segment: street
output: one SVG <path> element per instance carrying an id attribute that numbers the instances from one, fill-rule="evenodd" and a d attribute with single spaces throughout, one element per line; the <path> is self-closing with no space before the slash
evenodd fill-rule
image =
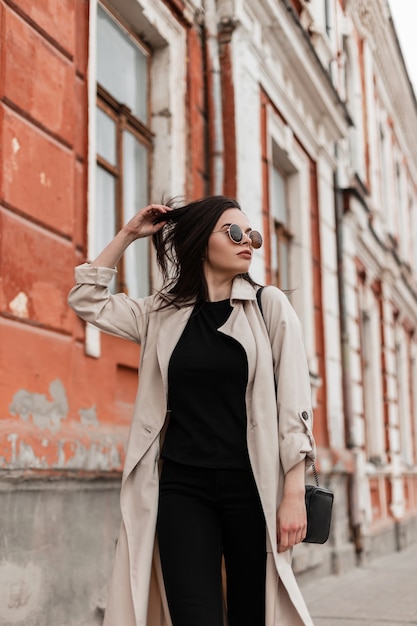
<path id="1" fill-rule="evenodd" d="M 339 576 L 332 576 L 304 582 L 301 586 L 304 597 L 312 615 L 315 626 L 403 626 L 417 623 L 417 543 L 401 551 L 382 557 Z"/>

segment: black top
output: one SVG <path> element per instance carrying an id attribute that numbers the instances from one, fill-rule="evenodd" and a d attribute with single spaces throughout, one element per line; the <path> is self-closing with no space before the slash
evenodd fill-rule
<path id="1" fill-rule="evenodd" d="M 240 343 L 217 330 L 228 318 L 232 310 L 229 300 L 209 302 L 196 306 L 171 356 L 168 371 L 168 404 L 171 414 L 162 452 L 162 458 L 185 464 L 211 468 L 246 468 L 249 462 L 246 439 L 246 411 L 245 396 L 248 377 L 248 367 L 246 354 Z"/>

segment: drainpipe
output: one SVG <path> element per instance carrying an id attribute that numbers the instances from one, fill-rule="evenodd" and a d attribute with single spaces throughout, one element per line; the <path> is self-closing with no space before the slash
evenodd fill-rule
<path id="1" fill-rule="evenodd" d="M 212 181 L 211 192 L 215 195 L 219 195 L 223 194 L 224 182 L 224 148 L 223 125 L 222 98 L 221 77 L 217 23 L 216 0 L 204 0 L 203 4 L 204 8 L 206 37 L 208 64 L 208 78 L 207 83 L 208 99 L 210 103 L 209 110 L 212 114 L 208 119 L 208 123 L 212 125 L 211 132 L 209 128 L 209 136 L 212 142 L 209 158 L 211 167 Z"/>
<path id="2" fill-rule="evenodd" d="M 363 541 L 361 531 L 361 518 L 358 503 L 359 479 L 357 457 L 357 449 L 354 432 L 352 401 L 352 389 L 350 371 L 350 352 L 348 326 L 345 287 L 345 275 L 343 257 L 344 246 L 343 231 L 343 221 L 344 209 L 343 192 L 339 186 L 337 166 L 333 176 L 335 211 L 336 239 L 338 278 L 338 292 L 340 316 L 342 375 L 343 402 L 345 422 L 346 443 L 347 447 L 353 454 L 353 473 L 348 476 L 348 503 L 349 523 L 356 552 L 359 557 L 363 551 Z M 335 149 L 336 161 L 338 157 L 337 143 Z"/>

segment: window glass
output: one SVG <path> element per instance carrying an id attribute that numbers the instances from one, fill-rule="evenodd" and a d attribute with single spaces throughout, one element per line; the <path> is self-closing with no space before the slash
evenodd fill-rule
<path id="1" fill-rule="evenodd" d="M 324 0 L 324 12 L 325 22 L 326 34 L 330 39 L 332 27 L 332 20 L 331 11 L 330 0 Z"/>
<path id="2" fill-rule="evenodd" d="M 148 194 L 148 149 L 130 132 L 126 130 L 123 134 L 124 194 L 124 217 L 126 222 L 141 208 L 147 204 Z M 125 276 L 129 294 L 133 297 L 143 297 L 149 294 L 149 254 L 148 239 L 139 239 L 126 250 L 125 257 Z"/>
<path id="3" fill-rule="evenodd" d="M 274 220 L 274 235 L 271 242 L 271 268 L 273 272 L 275 284 L 284 290 L 290 289 L 290 248 L 292 235 L 288 227 L 289 216 L 288 197 L 288 175 L 282 172 L 274 162 L 272 169 L 271 180 L 271 214 Z M 274 157 L 279 157 L 279 148 L 273 143 L 273 151 Z"/>
<path id="4" fill-rule="evenodd" d="M 368 434 L 366 444 L 368 457 L 373 463 L 378 464 L 382 463 L 384 452 L 384 429 L 383 406 L 382 400 L 383 396 L 380 364 L 381 360 L 381 345 L 379 303 L 375 300 L 374 305 L 367 310 L 361 312 L 361 323 L 360 327 L 361 337 L 363 380 L 363 395 L 365 419 Z"/>
<path id="5" fill-rule="evenodd" d="M 115 166 L 117 161 L 116 150 L 116 125 L 113 119 L 106 114 L 103 110 L 98 107 L 97 106 L 96 131 L 97 153 L 107 161 L 111 165 Z"/>
<path id="6" fill-rule="evenodd" d="M 111 240 L 117 229 L 128 221 L 139 209 L 148 204 L 149 166 L 152 134 L 147 122 L 148 77 L 150 57 L 128 25 L 120 23 L 109 11 L 98 4 L 97 25 L 97 97 L 96 120 L 97 170 L 96 181 L 97 188 L 95 214 L 93 219 L 95 231 L 92 247 L 98 252 Z M 132 297 L 144 297 L 150 294 L 150 254 L 149 238 L 139 240 L 129 247 L 118 265 L 118 273 L 114 281 L 114 290 L 125 291 Z"/>
<path id="7" fill-rule="evenodd" d="M 280 288 L 284 290 L 290 290 L 289 279 L 289 244 L 286 239 L 282 238 L 279 248 L 280 248 L 279 268 L 280 282 Z"/>
<path id="8" fill-rule="evenodd" d="M 96 205 L 94 229 L 94 255 L 96 255 L 110 242 L 115 235 L 116 231 L 115 215 L 116 195 L 116 181 L 114 176 L 98 165 L 96 168 Z M 115 291 L 116 280 L 114 277 L 110 287 L 111 291 Z"/>
<path id="9" fill-rule="evenodd" d="M 387 168 L 386 139 L 382 125 L 380 125 L 379 132 L 379 140 L 380 156 L 380 171 L 381 193 L 381 204 L 384 206 L 385 210 L 387 205 L 386 203 L 388 191 L 387 182 Z"/>
<path id="10" fill-rule="evenodd" d="M 286 188 L 286 182 L 285 178 L 279 170 L 275 166 L 272 169 L 272 209 L 273 217 L 279 222 L 286 225 L 287 219 L 287 211 Z"/>
<path id="11" fill-rule="evenodd" d="M 98 32 L 97 43 L 97 81 L 119 102 L 126 105 L 138 119 L 145 123 L 147 122 L 147 56 L 136 43 L 110 16 L 102 7 L 98 6 L 97 23 Z"/>
<path id="12" fill-rule="evenodd" d="M 116 182 L 114 177 L 104 169 L 98 166 L 96 170 L 96 212 L 95 235 L 96 252 L 98 252 L 106 246 L 115 235 L 115 208 Z"/>
<path id="13" fill-rule="evenodd" d="M 409 366 L 407 353 L 406 336 L 402 329 L 396 328 L 397 342 L 395 355 L 396 359 L 399 419 L 400 431 L 401 449 L 400 454 L 403 461 L 406 465 L 411 466 L 413 462 L 412 435 L 410 396 L 409 382 L 410 378 Z"/>

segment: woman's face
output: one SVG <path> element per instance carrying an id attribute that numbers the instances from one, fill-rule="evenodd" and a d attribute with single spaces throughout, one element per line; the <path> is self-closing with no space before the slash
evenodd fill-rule
<path id="1" fill-rule="evenodd" d="M 253 250 L 250 239 L 248 235 L 251 229 L 248 219 L 242 211 L 236 208 L 232 208 L 224 211 L 217 223 L 208 241 L 207 251 L 204 262 L 205 271 L 220 279 L 233 279 L 236 275 L 248 272 L 251 262 Z M 242 230 L 244 234 L 243 239 L 241 244 L 234 243 L 230 238 L 228 232 L 228 227 L 232 224 L 237 224 Z"/>

